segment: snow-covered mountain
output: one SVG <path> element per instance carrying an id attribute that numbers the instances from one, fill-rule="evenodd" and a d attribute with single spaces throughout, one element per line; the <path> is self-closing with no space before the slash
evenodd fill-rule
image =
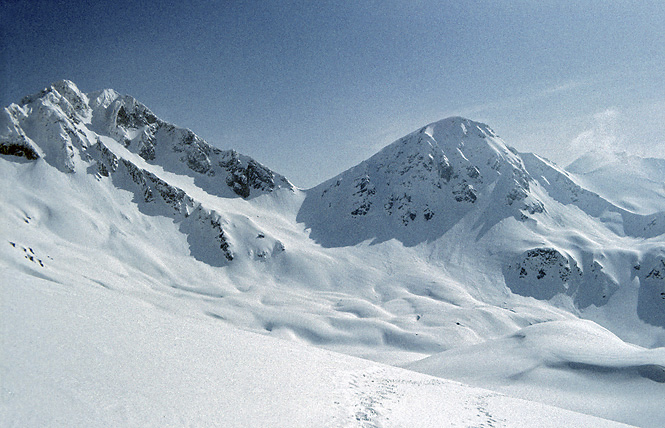
<path id="1" fill-rule="evenodd" d="M 577 309 L 604 306 L 619 289 L 619 283 L 629 283 L 638 276 L 641 281 L 637 310 L 640 320 L 664 328 L 661 316 L 665 311 L 665 301 L 659 293 L 660 288 L 647 285 L 638 267 L 646 263 L 646 271 L 651 272 L 663 263 L 663 235 L 665 231 L 665 212 L 643 215 L 620 208 L 599 195 L 580 186 L 575 177 L 548 161 L 532 154 L 520 154 L 510 148 L 486 125 L 460 118 L 450 118 L 429 125 L 393 143 L 368 160 L 309 191 L 297 219 L 312 229 L 311 237 L 327 247 L 355 245 L 366 240 L 373 243 L 396 239 L 407 246 L 434 243 L 435 259 L 458 262 L 465 260 L 458 279 L 463 282 L 470 269 L 477 270 L 477 265 L 493 264 L 485 274 L 502 273 L 495 281 L 503 283 L 515 293 L 543 300 L 566 296 Z"/>
<path id="2" fill-rule="evenodd" d="M 543 204 L 529 194 L 529 176 L 519 156 L 508 148 L 486 125 L 460 118 L 450 118 L 427 126 L 393 143 L 363 163 L 312 189 L 305 200 L 299 218 L 312 228 L 312 237 L 325 246 L 354 245 L 366 240 L 380 242 L 395 238 L 409 247 L 425 241 L 434 241 L 451 229 L 461 219 L 481 206 L 485 231 L 504 218 L 511 216 L 521 217 L 529 213 L 543 212 Z M 340 228 L 353 233 L 339 234 Z"/>
<path id="3" fill-rule="evenodd" d="M 589 189 L 615 204 L 627 210 L 642 214 L 652 214 L 665 211 L 665 159 L 651 158 L 643 158 L 623 152 L 615 153 L 592 151 L 582 156 L 567 167 L 567 171 L 573 174 L 579 182 Z"/>
<path id="4" fill-rule="evenodd" d="M 105 90 L 85 95 L 70 81 L 62 81 L 3 110 L 0 125 L 1 153 L 31 160 L 43 159 L 46 163 L 64 173 L 86 172 L 98 178 L 109 176 L 115 187 L 130 191 L 143 212 L 177 218 L 181 231 L 188 236 L 193 256 L 213 265 L 221 265 L 235 257 L 235 247 L 249 246 L 252 253 L 263 258 L 283 250 L 282 244 L 264 234 L 260 245 L 241 243 L 242 238 L 226 231 L 224 225 L 231 222 L 221 211 L 208 208 L 195 194 L 187 193 L 179 183 L 183 177 L 191 178 L 195 187 L 213 196 L 252 198 L 281 189 L 294 190 L 285 177 L 275 173 L 252 159 L 231 150 L 223 151 L 210 145 L 191 131 L 174 126 L 159 119 L 146 107 L 130 96 L 122 96 L 112 90 Z M 179 175 L 177 180 L 164 179 L 169 173 Z M 241 233 L 246 234 L 251 227 L 247 225 Z M 258 236 L 261 231 L 251 230 L 254 236 Z"/>
<path id="5" fill-rule="evenodd" d="M 120 301 L 128 298 L 159 308 L 148 316 L 196 320 L 210 326 L 233 327 L 450 378 L 606 418 L 647 426 L 661 426 L 665 421 L 655 398 L 664 389 L 665 343 L 665 198 L 658 190 L 659 160 L 644 160 L 638 173 L 625 168 L 620 175 L 645 191 L 632 200 L 627 187 L 612 187 L 600 161 L 582 159 L 572 173 L 534 154 L 520 153 L 506 145 L 487 125 L 457 117 L 430 124 L 393 143 L 369 159 L 310 190 L 296 189 L 287 179 L 246 156 L 216 148 L 189 131 L 162 121 L 135 99 L 107 90 L 84 94 L 71 82 L 63 81 L 4 109 L 0 117 L 1 258 L 3 295 L 20 300 L 16 291 L 24 286 L 26 299 L 42 299 L 40 286 L 53 292 Z M 356 426 L 392 425 L 383 417 L 355 420 Z M 4 326 L 31 315 L 26 312 L 3 317 Z M 47 359 L 50 347 L 44 346 L 33 360 Z M 1 361 L 5 370 L 17 360 L 12 354 Z M 9 412 L 25 407 L 25 393 Z M 167 346 L 169 340 L 152 342 L 151 347 Z M 10 330 L 3 332 L 21 352 Z M 612 407 L 603 406 L 610 390 Z M 113 321 L 92 324 L 111 328 Z M 638 400 L 641 404 L 639 415 L 632 410 Z M 24 333 L 38 335 L 37 327 Z"/>

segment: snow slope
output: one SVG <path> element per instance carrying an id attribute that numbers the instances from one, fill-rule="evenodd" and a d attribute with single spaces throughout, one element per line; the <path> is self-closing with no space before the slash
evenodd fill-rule
<path id="1" fill-rule="evenodd" d="M 207 426 L 248 427 L 252 426 L 291 427 L 319 426 L 323 427 L 474 426 L 514 427 L 532 426 L 551 427 L 617 427 L 625 425 L 526 401 L 400 369 L 238 330 L 209 317 L 185 317 L 114 291 L 73 284 L 60 284 L 4 269 L 1 306 L 3 356 L 1 360 L 0 418 L 2 426 L 42 427 L 55 426 L 107 427 L 112 426 Z"/>
<path id="2" fill-rule="evenodd" d="M 406 366 L 414 370 L 474 385 L 480 385 L 517 397 L 525 397 L 565 408 L 597 414 L 616 420 L 628 420 L 639 426 L 659 426 L 665 423 L 661 406 L 665 381 L 665 348 L 646 349 L 625 343 L 608 331 L 589 321 L 583 322 L 558 321 L 529 326 L 509 336 L 489 341 L 479 345 L 447 351 Z M 616 388 L 622 388 L 623 398 L 612 392 Z"/>
<path id="3" fill-rule="evenodd" d="M 665 160 L 656 158 L 644 158 L 626 153 L 608 153 L 595 151 L 586 154 L 569 165 L 566 169 L 574 175 L 587 188 L 601 195 L 606 199 L 627 210 L 643 214 L 651 214 L 665 211 Z"/>
<path id="4" fill-rule="evenodd" d="M 594 415 L 646 426 L 663 426 L 659 406 L 645 398 L 640 415 L 627 411 L 641 396 L 636 391 L 664 392 L 658 376 L 663 353 L 641 349 L 665 345 L 665 268 L 665 213 L 631 211 L 584 187 L 578 177 L 535 155 L 520 154 L 508 147 L 487 125 L 455 117 L 426 126 L 391 145 L 358 166 L 308 191 L 296 189 L 282 176 L 237 153 L 214 148 L 191 132 L 162 121 L 136 100 L 109 90 L 83 95 L 72 82 L 63 81 L 4 110 L 0 117 L 0 262 L 3 294 L 25 283 L 35 287 L 67 287 L 84 302 L 98 295 L 101 302 L 118 298 L 118 312 L 127 301 L 156 308 L 149 316 L 175 324 L 192 320 L 215 329 L 236 328 L 288 340 L 300 350 L 312 346 L 394 365 L 407 365 L 426 358 L 418 370 L 502 390 L 515 374 L 496 369 L 495 376 L 464 377 L 444 363 L 452 351 L 488 358 L 518 333 L 536 338 L 522 351 L 529 365 L 514 368 L 516 374 L 536 366 L 510 393 Z M 570 353 L 554 363 L 542 337 L 561 339 L 559 349 Z M 614 347 L 621 370 L 599 357 L 597 351 Z M 89 335 L 104 338 L 111 325 L 93 324 Z M 125 339 L 138 344 L 151 340 L 138 328 Z M 411 406 L 425 384 L 407 387 Z M 602 368 L 603 376 L 581 376 L 589 365 Z M 405 407 L 391 415 L 393 421 L 411 414 Z M 568 388 L 558 388 L 570 378 L 586 380 Z M 40 356 L 59 349 L 57 343 L 49 342 Z M 590 319 L 617 335 L 593 333 L 605 330 L 579 317 Z M 146 380 L 138 389 L 137 396 L 151 389 Z M 22 408 L 26 395 L 9 408 Z M 4 362 L 18 357 L 12 352 L 2 356 Z M 98 373 L 98 379 L 115 376 L 108 371 Z M 46 369 L 44 376 L 57 376 L 57 370 Z M 174 375 L 172 386 L 187 380 Z M 580 390 L 594 399 L 579 400 Z M 573 355 L 594 357 L 581 362 Z M 628 378 L 632 388 L 619 388 Z M 34 331 L 48 329 L 37 322 Z M 110 393 L 99 400 L 113 400 Z"/>

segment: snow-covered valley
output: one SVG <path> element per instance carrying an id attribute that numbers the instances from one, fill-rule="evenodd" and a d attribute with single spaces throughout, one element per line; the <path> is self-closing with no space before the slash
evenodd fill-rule
<path id="1" fill-rule="evenodd" d="M 302 427 L 307 426 L 342 427 L 416 426 L 573 427 L 617 427 L 621 424 L 397 368 L 318 349 L 314 347 L 245 332 L 201 316 L 176 314 L 140 300 L 100 288 L 67 286 L 18 273 L 4 277 L 13 285 L 3 290 L 2 309 L 3 313 L 2 426 L 142 426 Z"/>
<path id="2" fill-rule="evenodd" d="M 621 185 L 611 186 L 605 163 L 583 158 L 571 172 L 533 154 L 521 154 L 510 148 L 486 125 L 461 118 L 448 118 L 411 133 L 357 166 L 309 190 L 298 189 L 285 178 L 244 155 L 214 148 L 190 131 L 163 122 L 135 99 L 107 90 L 83 95 L 73 83 L 64 81 L 3 110 L 0 120 L 0 246 L 2 277 L 2 419 L 7 426 L 442 426 L 619 426 L 608 420 L 643 426 L 664 426 L 662 407 L 665 389 L 665 195 L 659 190 L 665 181 L 660 161 L 648 160 L 638 172 L 623 171 Z"/>

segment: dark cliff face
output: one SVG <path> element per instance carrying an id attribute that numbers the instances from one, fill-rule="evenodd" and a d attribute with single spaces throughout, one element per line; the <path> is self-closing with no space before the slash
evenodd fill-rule
<path id="1" fill-rule="evenodd" d="M 270 192 L 277 188 L 283 187 L 292 188 L 289 182 L 284 177 L 278 176 L 264 166 L 250 158 L 239 155 L 236 151 L 228 151 L 220 154 L 219 165 L 226 169 L 228 173 L 226 180 L 227 185 L 238 195 L 244 198 L 250 197 L 253 191 L 266 192 Z"/>
<path id="2" fill-rule="evenodd" d="M 582 310 L 592 305 L 599 306 L 605 305 L 620 286 L 610 275 L 605 272 L 603 267 L 596 259 L 581 265 L 573 257 L 562 254 L 559 250 L 552 248 L 534 248 L 517 256 L 512 263 L 506 265 L 503 272 L 506 284 L 512 292 L 523 296 L 532 297 L 542 300 L 549 300 L 558 295 L 565 295 L 570 296 L 575 305 Z"/>
<path id="3" fill-rule="evenodd" d="M 0 154 L 2 155 L 13 156 L 21 158 L 25 158 L 28 160 L 35 160 L 39 158 L 39 154 L 29 145 L 25 143 L 6 141 L 0 141 Z"/>
<path id="4" fill-rule="evenodd" d="M 665 327 L 665 247 L 660 254 L 653 254 L 649 256 L 639 264 L 634 267 L 635 275 L 639 278 L 640 284 L 637 309 L 639 318 L 649 324 L 661 327 Z"/>

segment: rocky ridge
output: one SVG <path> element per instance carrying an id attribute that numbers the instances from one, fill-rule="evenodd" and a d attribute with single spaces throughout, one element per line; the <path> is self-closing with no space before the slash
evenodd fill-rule
<path id="1" fill-rule="evenodd" d="M 85 95 L 71 81 L 61 81 L 4 109 L 0 117 L 0 153 L 32 161 L 41 159 L 64 173 L 92 173 L 98 176 L 111 179 L 116 187 L 134 192 L 136 201 L 145 213 L 174 217 L 183 233 L 188 235 L 193 255 L 210 264 L 220 266 L 234 259 L 234 237 L 225 232 L 224 224 L 229 222 L 224 214 L 208 208 L 181 189 L 129 159 L 122 157 L 109 147 L 109 142 L 116 142 L 129 151 L 138 155 L 149 165 L 158 165 L 165 171 L 192 177 L 197 185 L 211 194 L 229 198 L 238 197 L 249 199 L 281 189 L 295 189 L 288 180 L 248 157 L 231 150 L 224 151 L 210 145 L 191 131 L 167 123 L 158 118 L 145 106 L 129 96 L 123 96 L 112 90 L 104 90 Z M 275 255 L 284 250 L 283 244 L 274 238 L 270 238 Z M 251 252 L 263 258 L 269 257 L 273 252 L 263 249 Z M 218 249 L 213 253 L 196 251 L 199 246 Z M 194 234 L 194 229 L 202 229 Z"/>

